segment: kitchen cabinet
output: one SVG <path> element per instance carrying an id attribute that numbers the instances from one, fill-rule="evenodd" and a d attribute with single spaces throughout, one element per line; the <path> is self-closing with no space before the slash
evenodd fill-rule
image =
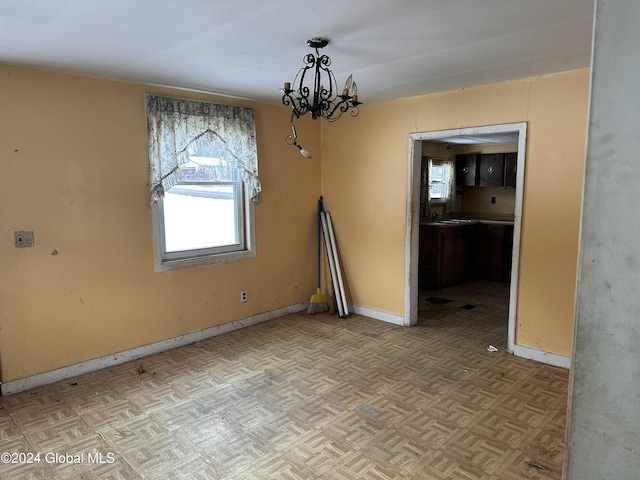
<path id="1" fill-rule="evenodd" d="M 504 185 L 507 186 L 516 187 L 516 180 L 517 158 L 517 153 L 505 153 L 504 156 Z"/>
<path id="2" fill-rule="evenodd" d="M 501 224 L 479 224 L 476 229 L 476 251 L 475 274 L 476 278 L 498 281 L 509 281 L 511 273 L 512 250 L 513 244 L 513 226 Z"/>
<path id="3" fill-rule="evenodd" d="M 428 225 L 421 225 L 420 230 L 419 257 L 419 288 L 423 288 L 434 289 L 439 288 L 440 278 L 440 268 L 441 264 L 440 257 L 440 228 Z"/>
<path id="4" fill-rule="evenodd" d="M 460 283 L 468 279 L 472 271 L 473 233 L 476 225 L 449 225 L 427 224 L 420 227 L 419 278 L 419 288 L 440 289 L 450 285 Z"/>
<path id="5" fill-rule="evenodd" d="M 420 225 L 419 266 L 419 288 L 437 290 L 474 278 L 496 281 L 510 281 L 511 269 L 514 225 L 474 222 L 470 224 L 447 225 L 434 223 Z"/>
<path id="6" fill-rule="evenodd" d="M 456 182 L 457 186 L 510 186 L 515 187 L 516 179 L 517 152 L 511 152 L 509 153 L 483 154 L 464 154 L 456 155 Z"/>
<path id="7" fill-rule="evenodd" d="M 464 154 L 456 155 L 456 184 L 459 186 L 475 186 L 477 181 L 476 178 L 477 158 L 477 154 L 473 153 L 474 154 Z"/>
<path id="8" fill-rule="evenodd" d="M 514 225 L 505 225 L 504 230 L 503 258 L 502 269 L 502 281 L 511 281 L 512 252 L 513 248 L 513 243 Z"/>
<path id="9" fill-rule="evenodd" d="M 468 277 L 468 266 L 469 262 L 471 233 L 472 226 L 460 226 L 456 227 L 443 229 L 441 236 L 443 247 L 442 249 L 441 280 L 443 286 L 457 284 L 465 281 Z"/>
<path id="10" fill-rule="evenodd" d="M 503 154 L 480 154 L 478 160 L 478 186 L 502 186 L 504 183 L 504 158 Z"/>

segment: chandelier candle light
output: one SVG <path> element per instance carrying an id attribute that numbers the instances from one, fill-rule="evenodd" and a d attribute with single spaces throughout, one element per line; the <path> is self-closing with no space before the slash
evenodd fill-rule
<path id="1" fill-rule="evenodd" d="M 293 85 L 289 82 L 284 83 L 282 102 L 285 106 L 292 107 L 291 125 L 292 129 L 292 135 L 287 136 L 285 140 L 287 144 L 294 146 L 307 158 L 311 158 L 311 154 L 297 143 L 297 135 L 294 124 L 294 118 L 299 118 L 310 112 L 312 119 L 322 118 L 330 122 L 338 120 L 347 110 L 353 118 L 359 114 L 358 106 L 363 102 L 358 102 L 358 93 L 357 86 L 350 74 L 347 79 L 340 95 L 339 95 L 335 78 L 333 73 L 329 68 L 332 60 L 326 55 L 320 55 L 319 50 L 328 44 L 329 40 L 325 38 L 312 38 L 306 41 L 308 46 L 315 49 L 315 54 L 309 53 L 303 59 L 305 65 L 299 70 L 294 79 Z"/>

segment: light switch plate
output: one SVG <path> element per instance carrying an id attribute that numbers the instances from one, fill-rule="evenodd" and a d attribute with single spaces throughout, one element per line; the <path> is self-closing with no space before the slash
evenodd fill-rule
<path id="1" fill-rule="evenodd" d="M 14 244 L 16 248 L 20 248 L 33 247 L 34 245 L 34 231 L 30 230 L 26 231 L 14 231 Z"/>

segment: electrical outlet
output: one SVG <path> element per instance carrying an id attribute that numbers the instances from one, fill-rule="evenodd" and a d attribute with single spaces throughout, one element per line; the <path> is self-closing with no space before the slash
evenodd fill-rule
<path id="1" fill-rule="evenodd" d="M 34 247 L 34 231 L 14 231 L 14 242 L 15 248 L 19 248 Z"/>
<path id="2" fill-rule="evenodd" d="M 240 300 L 243 304 L 244 303 L 248 301 L 248 292 L 245 290 L 244 290 L 240 292 Z"/>
<path id="3" fill-rule="evenodd" d="M 496 202 L 496 198 L 495 196 L 491 196 L 491 204 L 495 204 Z"/>

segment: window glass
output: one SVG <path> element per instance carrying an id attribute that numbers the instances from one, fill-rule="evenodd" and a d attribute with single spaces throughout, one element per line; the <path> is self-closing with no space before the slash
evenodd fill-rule
<path id="1" fill-rule="evenodd" d="M 451 173 L 451 166 L 450 162 L 441 162 L 433 160 L 429 174 L 430 194 L 431 203 L 446 203 L 449 189 L 449 184 Z"/>
<path id="2" fill-rule="evenodd" d="M 236 185 L 197 185 L 179 184 L 170 189 L 165 195 L 163 200 L 164 208 L 164 219 L 165 247 L 167 252 L 174 252 L 234 245 L 241 245 L 242 241 L 239 237 L 238 218 L 241 213 L 236 208 L 238 204 L 237 197 L 239 193 Z"/>

